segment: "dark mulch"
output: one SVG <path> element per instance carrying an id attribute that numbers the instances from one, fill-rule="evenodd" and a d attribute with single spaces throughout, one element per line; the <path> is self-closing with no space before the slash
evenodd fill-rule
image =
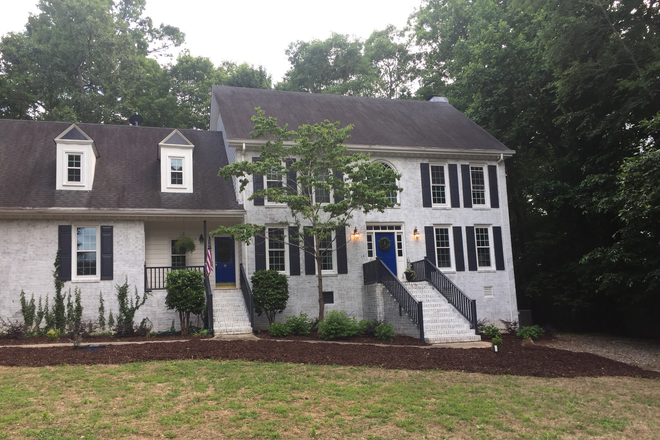
<path id="1" fill-rule="evenodd" d="M 363 336 L 350 338 L 345 340 L 340 340 L 340 342 L 346 342 L 370 344 L 398 345 L 421 346 L 428 346 L 430 345 L 417 338 L 397 335 L 392 341 L 385 341 L 379 340 L 374 337 Z M 306 341 L 318 341 L 322 340 L 316 332 L 306 336 L 294 335 L 290 335 L 284 338 L 272 337 L 268 332 L 260 332 L 255 335 L 261 339 L 268 340 Z"/>
<path id="2" fill-rule="evenodd" d="M 96 351 L 74 350 L 73 346 L 32 348 L 8 347 L 0 348 L 0 366 L 27 366 L 115 364 L 161 360 L 208 359 L 240 359 L 252 361 L 354 366 L 374 366 L 392 369 L 434 369 L 502 375 L 515 375 L 545 377 L 574 377 L 623 376 L 649 378 L 660 378 L 660 373 L 642 369 L 587 353 L 578 353 L 544 347 L 524 348 L 515 337 L 504 335 L 504 343 L 500 353 L 495 353 L 489 349 L 423 348 L 411 346 L 386 347 L 359 344 L 315 343 L 293 340 L 286 342 L 273 340 L 243 341 L 203 340 L 192 338 L 184 342 L 120 345 L 110 345 Z"/>

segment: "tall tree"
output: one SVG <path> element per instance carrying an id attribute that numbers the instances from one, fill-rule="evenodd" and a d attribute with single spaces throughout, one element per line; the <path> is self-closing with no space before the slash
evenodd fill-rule
<path id="1" fill-rule="evenodd" d="M 38 4 L 40 13 L 30 16 L 24 32 L 7 34 L 0 42 L 2 61 L 0 68 L 3 84 L 14 92 L 12 99 L 5 104 L 4 112 L 17 117 L 104 123 L 111 123 L 122 119 L 126 112 L 125 103 L 130 100 L 129 94 L 133 84 L 141 79 L 141 61 L 146 55 L 183 43 L 184 36 L 177 28 L 164 25 L 155 28 L 150 18 L 142 16 L 146 0 L 40 0 Z"/>
<path id="2" fill-rule="evenodd" d="M 414 82 L 416 78 L 416 60 L 415 55 L 411 53 L 410 48 L 411 43 L 405 32 L 399 31 L 392 25 L 388 25 L 385 29 L 373 32 L 370 37 L 366 40 L 364 48 L 364 55 L 376 71 L 376 77 L 374 95 L 391 99 L 409 98 L 413 94 Z"/>
<path id="3" fill-rule="evenodd" d="M 337 242 L 337 229 L 346 227 L 355 212 L 383 211 L 396 205 L 388 194 L 401 191 L 396 182 L 400 175 L 376 162 L 370 162 L 364 154 L 350 154 L 343 143 L 353 126 L 339 127 L 339 122 L 332 123 L 326 121 L 312 125 L 303 125 L 294 130 L 278 126 L 276 118 L 263 116 L 263 111 L 257 107 L 257 116 L 252 117 L 255 127 L 252 137 L 267 139 L 262 147 L 259 161 L 235 162 L 221 169 L 218 174 L 226 179 L 234 177 L 239 179 L 241 192 L 249 184 L 248 176 L 260 175 L 279 176 L 288 183 L 257 190 L 250 196 L 250 200 L 266 197 L 270 201 L 288 206 L 288 218 L 284 221 L 288 225 L 295 225 L 308 239 L 289 237 L 285 244 L 299 247 L 302 251 L 312 255 L 315 261 L 318 287 L 319 321 L 324 318 L 323 283 L 323 262 L 346 243 Z M 277 241 L 279 237 L 266 237 L 263 225 L 244 224 L 233 227 L 222 227 L 211 234 L 228 233 L 235 238 L 248 243 L 255 235 Z M 295 181 L 289 177 L 295 175 Z"/>

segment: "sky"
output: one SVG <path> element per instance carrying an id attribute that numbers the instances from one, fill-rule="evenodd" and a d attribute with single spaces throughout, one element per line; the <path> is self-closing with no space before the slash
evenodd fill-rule
<path id="1" fill-rule="evenodd" d="M 217 67 L 222 61 L 247 62 L 255 66 L 263 65 L 272 76 L 273 83 L 279 82 L 289 66 L 285 51 L 290 43 L 299 40 L 328 39 L 332 32 L 351 35 L 366 40 L 374 30 L 382 30 L 390 23 L 400 29 L 405 25 L 410 14 L 419 7 L 422 0 L 334 0 L 330 2 L 307 0 L 147 0 L 145 15 L 150 16 L 155 24 L 163 23 L 179 27 L 186 35 L 185 47 L 194 56 L 208 57 Z M 22 31 L 30 13 L 37 13 L 37 0 L 0 0 L 0 35 Z"/>

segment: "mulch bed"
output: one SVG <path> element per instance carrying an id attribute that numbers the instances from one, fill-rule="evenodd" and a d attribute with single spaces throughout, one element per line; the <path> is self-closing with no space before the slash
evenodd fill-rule
<path id="1" fill-rule="evenodd" d="M 425 348 L 410 346 L 385 347 L 361 344 L 311 343 L 290 338 L 286 342 L 277 340 L 239 341 L 207 340 L 192 337 L 184 342 L 118 345 L 109 345 L 96 351 L 74 350 L 73 346 L 29 348 L 11 347 L 0 348 L 0 365 L 40 367 L 65 364 L 74 365 L 117 364 L 148 361 L 202 359 L 242 360 L 268 362 L 283 362 L 324 365 L 361 366 L 373 366 L 391 369 L 409 369 L 418 370 L 433 369 L 501 375 L 511 375 L 545 377 L 587 377 L 620 376 L 648 378 L 660 378 L 660 373 L 639 368 L 587 353 L 578 353 L 538 346 L 531 348 L 523 348 L 520 341 L 512 336 L 504 335 L 502 348 L 498 354 L 489 349 Z M 30 339 L 23 340 L 23 344 L 34 342 Z M 6 345 L 7 340 L 1 340 L 0 345 Z M 94 338 L 94 343 L 104 343 Z M 150 340 L 146 338 L 137 338 L 141 341 Z"/>

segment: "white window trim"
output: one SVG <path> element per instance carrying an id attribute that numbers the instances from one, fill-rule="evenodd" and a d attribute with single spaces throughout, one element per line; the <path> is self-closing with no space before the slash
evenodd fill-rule
<path id="1" fill-rule="evenodd" d="M 101 273 L 101 257 L 100 244 L 101 240 L 100 233 L 100 225 L 80 224 L 78 225 L 72 225 L 72 263 L 71 267 L 72 277 L 72 281 L 89 282 L 99 282 Z M 80 228 L 91 228 L 95 229 L 96 245 L 96 275 L 77 275 L 77 257 L 78 253 L 77 244 L 77 230 Z M 83 251 L 87 253 L 92 251 Z"/>
<path id="2" fill-rule="evenodd" d="M 378 162 L 388 166 L 396 173 L 398 174 L 398 171 L 396 167 L 389 161 L 381 159 L 379 159 L 375 161 Z M 397 200 L 396 202 L 397 204 L 398 205 L 387 209 L 400 209 L 401 207 L 401 192 L 403 191 L 398 191 L 396 195 L 397 195 Z M 396 183 L 399 188 L 401 184 L 400 179 L 396 179 Z"/>
<path id="3" fill-rule="evenodd" d="M 494 245 L 493 236 L 492 225 L 482 225 L 474 225 L 474 230 L 475 250 L 475 254 L 477 266 L 477 270 L 480 272 L 495 272 Z M 487 229 L 488 233 L 489 247 L 490 262 L 490 266 L 479 266 L 478 250 L 477 237 L 477 228 Z"/>
<path id="4" fill-rule="evenodd" d="M 64 151 L 64 170 L 63 175 L 64 179 L 63 186 L 67 186 L 84 187 L 86 184 L 85 154 L 81 151 Z M 69 158 L 70 155 L 75 155 L 80 156 L 80 181 L 68 181 L 68 172 L 70 168 L 68 164 Z"/>
<path id="5" fill-rule="evenodd" d="M 431 200 L 433 208 L 450 208 L 450 185 L 448 171 L 448 163 L 429 163 L 429 182 L 430 186 L 429 190 L 431 194 Z M 445 196 L 445 203 L 433 203 L 433 190 L 432 167 L 434 166 L 439 166 L 443 167 Z"/>
<path id="6" fill-rule="evenodd" d="M 187 189 L 186 178 L 188 177 L 186 171 L 186 158 L 183 156 L 168 155 L 167 158 L 168 178 L 167 183 L 167 189 Z M 172 172 L 171 164 L 172 160 L 181 160 L 181 164 L 182 184 L 175 184 L 171 183 L 173 170 Z"/>
<path id="7" fill-rule="evenodd" d="M 476 163 L 478 164 L 473 164 L 469 164 L 469 169 L 470 187 L 471 191 L 470 196 L 472 203 L 473 209 L 490 209 L 490 194 L 489 189 L 488 168 L 486 164 Z M 484 204 L 478 204 L 478 205 L 474 203 L 473 193 L 474 191 L 472 179 L 472 167 L 478 167 L 482 168 L 484 179 Z"/>
<path id="8" fill-rule="evenodd" d="M 404 272 L 406 268 L 406 243 L 407 243 L 404 224 L 400 223 L 387 223 L 369 222 L 364 226 L 380 227 L 395 226 L 400 227 L 400 230 L 369 230 L 365 227 L 365 237 L 371 236 L 372 244 L 372 256 L 369 256 L 368 243 L 368 238 L 365 238 L 365 247 L 367 260 L 372 261 L 376 259 L 376 249 L 377 243 L 375 240 L 375 233 L 386 233 L 390 232 L 395 234 L 395 242 L 391 245 L 395 246 L 396 253 L 397 271 L 401 280 L 405 279 Z M 402 256 L 398 256 L 397 241 L 397 236 L 401 236 L 402 248 Z"/>
<path id="9" fill-rule="evenodd" d="M 333 230 L 329 238 L 331 241 L 330 253 L 332 260 L 333 270 L 322 270 L 323 275 L 338 275 L 337 266 L 337 249 L 336 234 Z"/>
<path id="10" fill-rule="evenodd" d="M 450 273 L 456 271 L 456 267 L 455 248 L 452 225 L 444 224 L 437 224 L 433 226 L 433 233 L 434 247 L 436 251 L 436 266 L 444 273 Z M 447 229 L 448 234 L 449 246 L 449 254 L 451 265 L 448 267 L 440 267 L 438 264 L 437 255 L 437 251 L 436 230 L 437 228 Z"/>
<path id="11" fill-rule="evenodd" d="M 184 256 L 185 258 L 185 266 L 189 265 L 188 264 L 188 255 L 186 254 L 175 254 L 173 253 L 172 244 L 173 241 L 177 241 L 179 237 L 170 237 L 168 241 L 168 246 L 170 250 L 170 260 L 169 258 L 170 267 L 174 267 L 172 264 L 172 257 L 175 256 Z"/>
<path id="12" fill-rule="evenodd" d="M 264 206 L 277 207 L 285 207 L 288 205 L 285 203 L 281 203 L 269 201 L 268 197 L 264 197 Z M 273 182 L 277 180 L 268 179 L 268 175 L 267 173 L 262 176 L 263 182 L 263 188 L 268 190 L 268 183 L 269 181 Z M 281 177 L 282 187 L 287 187 L 287 173 L 285 169 Z"/>
<path id="13" fill-rule="evenodd" d="M 266 228 L 265 247 L 266 265 L 266 269 L 270 271 L 270 251 L 268 231 L 271 229 L 283 229 L 283 239 L 284 263 L 285 267 L 284 271 L 278 271 L 279 273 L 288 274 L 290 273 L 289 260 L 289 254 L 288 235 L 288 226 L 276 225 L 267 225 Z"/>

